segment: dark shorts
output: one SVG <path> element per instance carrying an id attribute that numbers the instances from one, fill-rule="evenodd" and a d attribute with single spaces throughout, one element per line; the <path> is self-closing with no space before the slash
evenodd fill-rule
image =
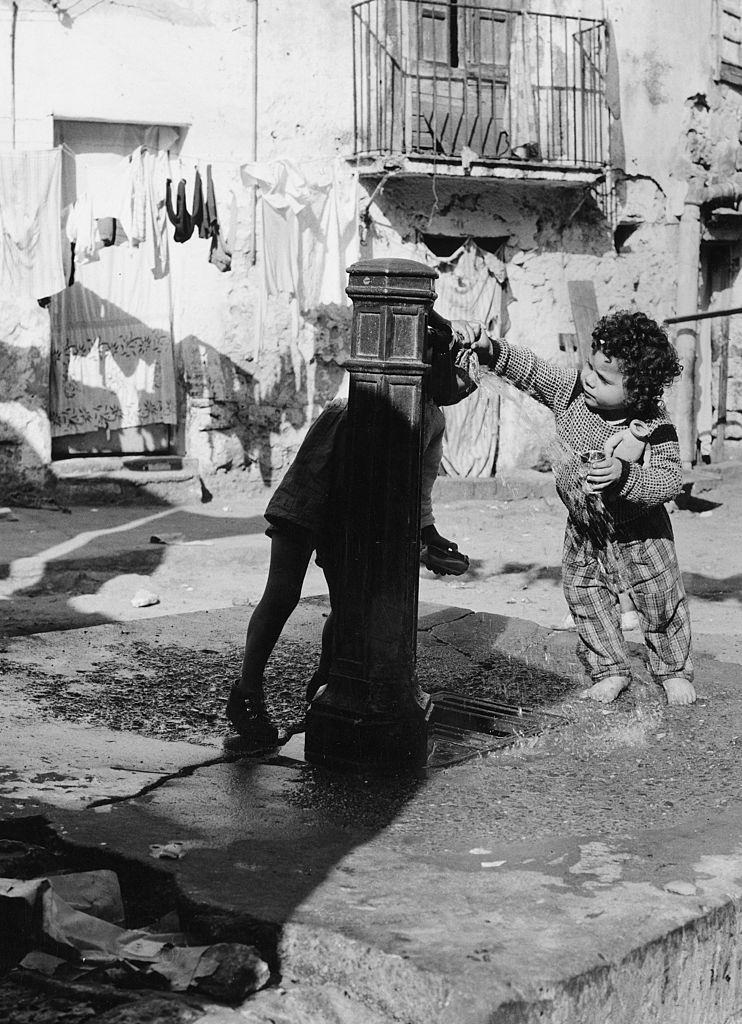
<path id="1" fill-rule="evenodd" d="M 332 402 L 324 410 L 309 430 L 292 463 L 270 500 L 264 514 L 270 525 L 265 533 L 272 537 L 278 531 L 311 540 L 317 552 L 317 563 L 324 568 L 333 568 L 337 562 L 340 537 L 340 516 L 338 506 L 338 490 L 342 485 L 345 431 L 347 408 L 346 402 Z"/>

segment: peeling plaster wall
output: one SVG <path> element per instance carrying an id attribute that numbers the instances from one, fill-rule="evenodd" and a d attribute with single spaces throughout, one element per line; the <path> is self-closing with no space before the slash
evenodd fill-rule
<path id="1" fill-rule="evenodd" d="M 715 5 L 703 0 L 654 0 L 650 4 L 639 0 L 611 0 L 606 6 L 607 16 L 614 31 L 619 55 L 619 71 L 621 110 L 626 156 L 625 173 L 650 178 L 658 183 L 674 208 L 670 211 L 679 215 L 684 193 L 684 178 L 672 174 L 682 144 L 681 131 L 686 119 L 685 103 L 688 97 L 707 90 L 714 61 L 712 12 Z"/>
<path id="2" fill-rule="evenodd" d="M 661 318 L 673 312 L 677 223 L 689 168 L 685 147 L 691 93 L 709 93 L 713 52 L 711 5 L 704 0 L 549 0 L 534 8 L 598 18 L 608 12 L 619 50 L 622 123 L 628 177 L 621 213 L 639 225 L 617 254 L 606 221 L 578 189 L 459 179 L 456 184 L 390 180 L 370 208 L 373 224 L 361 256 L 420 256 L 416 233 L 507 237 L 506 259 L 513 296 L 510 338 L 559 359 L 558 334 L 574 332 L 567 292 L 567 280 L 593 279 L 601 313 L 620 307 L 639 307 Z M 252 148 L 253 0 L 121 0 L 97 7 L 65 28 L 39 0 L 29 0 L 20 10 L 17 38 L 17 137 L 20 148 L 52 145 L 53 116 L 186 125 L 181 153 L 183 161 L 210 160 L 223 171 L 249 160 Z M 288 466 L 312 419 L 337 390 L 348 353 L 350 312 L 347 304 L 304 310 L 295 332 L 287 300 L 269 299 L 258 338 L 261 238 L 257 231 L 257 266 L 252 255 L 253 224 L 247 207 L 231 272 L 223 275 L 207 263 L 208 242 L 198 239 L 173 247 L 174 328 L 179 381 L 179 450 L 198 458 L 203 476 L 220 487 L 273 484 Z M 258 161 L 290 160 L 310 175 L 319 162 L 351 153 L 353 120 L 350 0 L 259 0 L 258 43 L 259 94 L 256 131 Z M 508 389 L 503 400 L 497 470 L 542 464 L 550 451 L 550 417 Z M 707 121 L 717 126 L 709 134 L 720 176 L 736 157 L 737 96 L 725 93 Z M 43 396 L 13 398 L 12 429 L 37 438 L 29 444 L 42 464 L 50 451 Z M 15 327 L 38 385 L 48 370 L 48 324 L 42 312 L 27 328 Z M 8 11 L 0 11 L 0 62 L 9 68 Z M 0 100 L 0 147 L 10 145 L 9 106 Z"/>
<path id="3" fill-rule="evenodd" d="M 508 309 L 511 325 L 507 337 L 512 343 L 526 345 L 548 359 L 566 360 L 559 350 L 559 333 L 575 333 L 567 289 L 568 280 L 593 280 L 600 313 L 619 308 L 641 308 L 661 319 L 673 298 L 674 272 L 674 229 L 665 224 L 663 203 L 655 184 L 639 182 L 635 206 L 642 205 L 648 220 L 635 231 L 619 255 L 614 249 L 613 236 L 599 210 L 579 189 L 461 180 L 454 184 L 437 181 L 435 195 L 430 182 L 389 179 L 371 209 L 373 224 L 364 249 L 368 257 L 401 256 L 420 258 L 422 253 L 416 242 L 417 232 L 465 237 L 508 237 L 505 258 L 513 300 Z M 553 417 L 530 399 L 503 384 L 497 471 L 507 471 L 520 466 L 541 467 L 548 463 L 554 446 Z"/>
<path id="4" fill-rule="evenodd" d="M 52 451 L 47 414 L 50 340 L 48 315 L 35 301 L 7 295 L 0 304 L 0 493 L 12 490 L 23 480 L 36 487 L 43 486 Z"/>

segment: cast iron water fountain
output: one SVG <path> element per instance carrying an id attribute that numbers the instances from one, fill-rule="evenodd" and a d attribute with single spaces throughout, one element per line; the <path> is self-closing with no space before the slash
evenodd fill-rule
<path id="1" fill-rule="evenodd" d="M 344 547 L 335 620 L 333 660 L 328 685 L 312 702 L 306 718 L 305 758 L 315 765 L 388 771 L 419 768 L 428 763 L 433 729 L 455 759 L 463 750 L 482 749 L 482 743 L 467 742 L 467 735 L 486 736 L 488 747 L 511 741 L 516 733 L 538 731 L 534 716 L 520 708 L 462 699 L 449 692 L 432 698 L 420 688 L 416 672 L 422 424 L 428 368 L 427 320 L 436 298 L 434 283 L 438 273 L 423 264 L 405 259 L 372 259 L 352 265 L 347 293 L 353 301 L 353 311 L 347 431 L 347 466 L 342 511 L 345 526 Z"/>
<path id="2" fill-rule="evenodd" d="M 419 557 L 420 471 L 427 316 L 435 300 L 435 271 L 413 260 L 365 260 L 350 267 L 348 293 L 354 303 L 348 410 L 348 456 L 345 519 L 345 551 L 339 589 L 343 597 L 335 610 L 335 652 L 328 687 L 311 705 L 307 717 L 305 755 L 310 763 L 387 768 L 424 765 L 427 755 L 427 723 L 431 703 L 418 684 L 416 674 L 416 645 Z"/>

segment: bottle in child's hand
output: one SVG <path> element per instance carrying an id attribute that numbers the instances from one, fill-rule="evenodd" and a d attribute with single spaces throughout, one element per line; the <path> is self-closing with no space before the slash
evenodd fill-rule
<path id="1" fill-rule="evenodd" d="M 604 462 L 606 457 L 603 451 L 595 450 L 586 450 L 580 454 L 579 474 L 582 480 L 582 488 L 585 493 L 590 494 L 595 493 L 587 478 L 597 462 Z"/>

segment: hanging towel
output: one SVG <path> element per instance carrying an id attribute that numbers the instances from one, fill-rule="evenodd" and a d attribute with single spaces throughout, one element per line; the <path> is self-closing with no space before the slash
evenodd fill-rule
<path id="1" fill-rule="evenodd" d="M 448 258 L 428 258 L 428 262 L 438 270 L 436 310 L 448 319 L 478 321 L 499 332 L 501 328 L 502 296 L 506 281 L 504 264 L 496 257 L 479 249 L 470 238 Z M 499 396 L 480 387 L 464 401 L 444 408 L 446 424 L 442 465 L 447 475 L 457 477 L 491 476 L 495 460 L 499 433 Z"/>
<path id="2" fill-rule="evenodd" d="M 212 241 L 208 260 L 221 271 L 225 272 L 231 269 L 232 250 L 227 244 L 219 225 L 211 165 L 207 165 L 207 192 L 204 219 L 204 225 L 208 232 L 204 237 L 210 236 Z"/>
<path id="3" fill-rule="evenodd" d="M 63 290 L 66 284 L 62 258 L 61 205 L 61 149 L 53 150 L 0 153 L 0 293 L 6 290 L 39 299 Z"/>
<path id="4" fill-rule="evenodd" d="M 177 133 L 169 128 L 150 126 L 144 132 L 146 180 L 148 199 L 149 222 L 147 228 L 147 248 L 150 268 L 157 279 L 167 275 L 169 268 L 168 241 L 167 228 L 168 218 L 162 193 L 162 182 L 168 177 L 169 165 L 169 150 L 177 140 Z"/>
<path id="5" fill-rule="evenodd" d="M 104 246 L 99 232 L 98 222 L 94 215 L 93 207 L 89 194 L 86 192 L 81 194 L 69 212 L 66 223 L 66 234 L 69 241 L 75 244 L 75 259 L 78 264 L 98 259 L 98 250 Z"/>
<path id="6" fill-rule="evenodd" d="M 171 195 L 172 180 L 168 178 L 166 182 L 166 208 L 168 217 L 175 228 L 174 241 L 182 243 L 188 240 L 192 236 L 194 228 L 193 220 L 186 207 L 185 189 L 186 185 L 185 178 L 179 181 L 177 189 L 176 212 L 173 211 Z"/>

